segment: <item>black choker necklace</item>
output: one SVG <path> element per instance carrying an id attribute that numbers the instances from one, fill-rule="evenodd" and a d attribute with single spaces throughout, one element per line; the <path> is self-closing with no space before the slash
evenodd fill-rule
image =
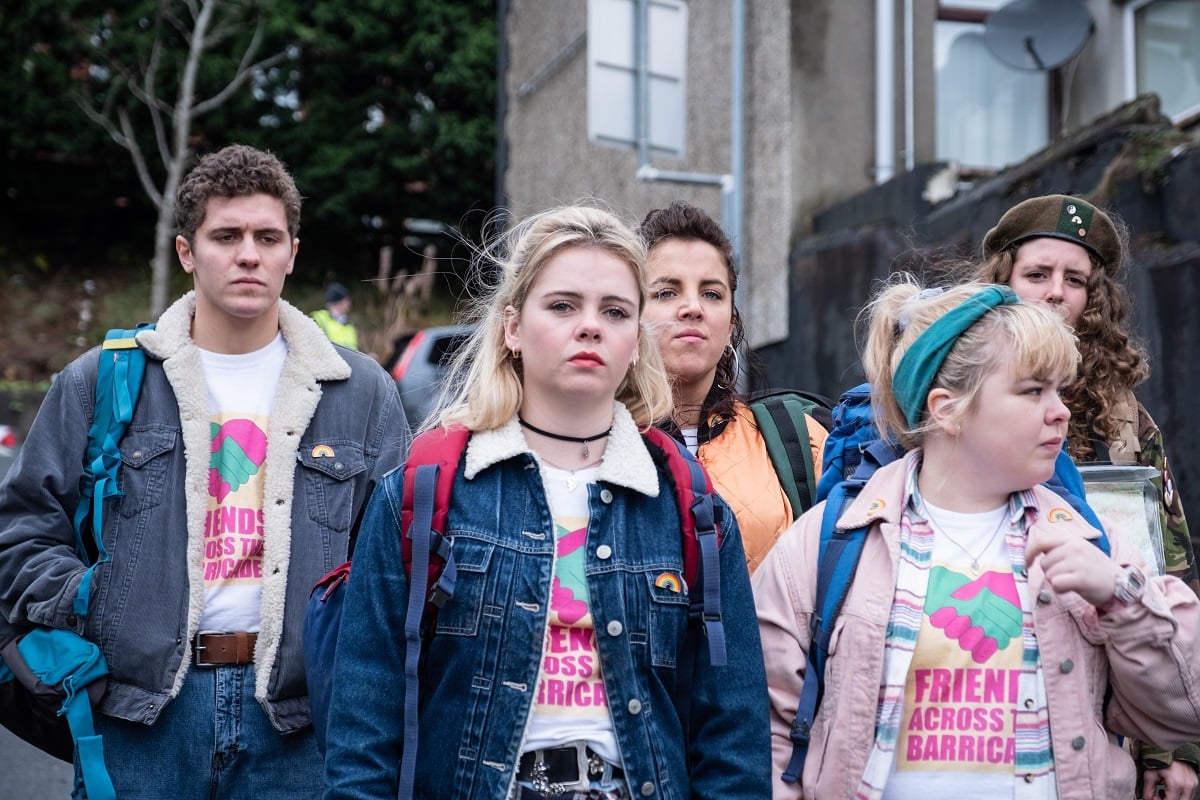
<path id="1" fill-rule="evenodd" d="M 518 420 L 521 426 L 535 433 L 555 440 L 573 442 L 579 443 L 583 444 L 582 456 L 586 458 L 589 454 L 589 443 L 606 437 L 612 432 L 612 426 L 601 433 L 592 436 L 580 437 L 558 434 L 546 431 L 531 424 L 518 414 Z"/>

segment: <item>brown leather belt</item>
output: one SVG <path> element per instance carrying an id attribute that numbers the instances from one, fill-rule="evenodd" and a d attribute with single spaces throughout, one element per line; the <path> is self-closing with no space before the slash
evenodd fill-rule
<path id="1" fill-rule="evenodd" d="M 253 663 L 257 634 L 246 632 L 222 633 L 202 633 L 196 635 L 193 641 L 193 654 L 194 664 L 198 666 L 246 665 Z"/>

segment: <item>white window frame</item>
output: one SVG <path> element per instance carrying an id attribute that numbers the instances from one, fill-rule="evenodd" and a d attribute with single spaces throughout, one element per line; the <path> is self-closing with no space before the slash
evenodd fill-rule
<path id="1" fill-rule="evenodd" d="M 1124 28 L 1123 33 L 1125 60 L 1125 95 L 1128 100 L 1132 100 L 1138 95 L 1137 70 L 1136 13 L 1141 9 L 1153 4 L 1159 0 L 1129 0 L 1123 10 L 1123 18 Z M 1172 120 L 1177 122 L 1200 114 L 1200 103 L 1171 116 Z"/>
<path id="2" fill-rule="evenodd" d="M 638 0 L 588 0 L 587 11 L 588 50 L 587 63 L 587 121 L 589 142 L 624 148 L 635 148 L 639 145 L 637 80 L 639 67 L 636 41 Z M 686 90 L 688 10 L 684 0 L 649 0 L 648 62 L 648 145 L 653 153 L 682 158 L 685 154 L 686 131 Z"/>
<path id="3" fill-rule="evenodd" d="M 937 35 L 936 26 L 942 23 L 959 23 L 983 26 L 987 15 L 997 10 L 1005 4 L 1005 0 L 944 0 L 938 3 L 938 8 L 934 18 L 935 29 L 933 33 L 935 40 Z M 1046 127 L 1043 146 L 1054 139 L 1054 105 L 1051 98 L 1051 71 L 1044 71 Z M 1012 164 L 979 164 L 967 162 L 960 163 L 955 162 L 961 170 L 993 172 L 1004 168 Z M 940 153 L 942 145 L 936 138 L 942 109 L 935 107 L 935 112 L 938 116 L 935 120 L 935 150 Z M 960 16 L 960 12 L 967 12 L 974 19 L 967 19 Z M 937 78 L 935 65 L 934 84 L 937 95 Z M 997 64 L 1004 66 L 997 58 Z"/>

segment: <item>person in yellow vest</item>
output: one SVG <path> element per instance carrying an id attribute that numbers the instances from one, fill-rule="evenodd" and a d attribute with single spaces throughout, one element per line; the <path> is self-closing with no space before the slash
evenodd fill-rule
<path id="1" fill-rule="evenodd" d="M 354 350 L 359 350 L 357 330 L 349 320 L 349 313 L 352 303 L 349 291 L 342 283 L 334 282 L 327 287 L 325 308 L 312 312 L 311 316 L 332 342 Z"/>

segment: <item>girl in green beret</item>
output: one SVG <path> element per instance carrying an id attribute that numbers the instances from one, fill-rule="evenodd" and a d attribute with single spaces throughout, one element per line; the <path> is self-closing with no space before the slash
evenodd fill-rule
<path id="1" fill-rule="evenodd" d="M 1075 331 L 1082 359 L 1079 374 L 1061 393 L 1072 415 L 1068 431 L 1068 451 L 1077 464 L 1106 463 L 1155 467 L 1161 475 L 1163 552 L 1166 572 L 1179 578 L 1200 593 L 1194 551 L 1180 496 L 1166 458 L 1162 432 L 1134 394 L 1134 388 L 1149 376 L 1148 360 L 1130 332 L 1131 303 L 1120 279 L 1125 257 L 1124 236 L 1111 217 L 1084 200 L 1063 194 L 1031 198 L 1011 208 L 983 240 L 984 263 L 974 272 L 976 280 L 1007 284 L 1025 301 L 1040 303 L 1058 312 Z M 1171 800 L 1191 799 L 1197 787 L 1200 745 L 1194 742 L 1171 752 L 1134 742 L 1131 747 L 1142 763 L 1143 797 L 1149 800 L 1160 783 Z"/>

